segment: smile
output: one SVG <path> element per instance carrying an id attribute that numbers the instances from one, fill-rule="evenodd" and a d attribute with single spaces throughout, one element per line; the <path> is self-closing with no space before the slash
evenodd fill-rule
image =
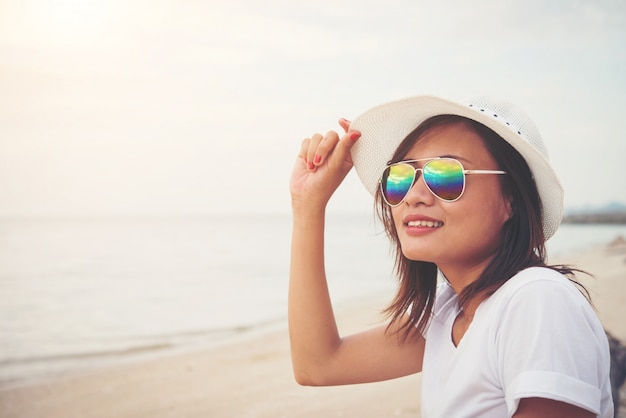
<path id="1" fill-rule="evenodd" d="M 417 221 L 410 221 L 406 224 L 410 227 L 419 227 L 438 228 L 442 226 L 443 226 L 443 222 L 436 221 L 432 221 L 421 220 Z"/>

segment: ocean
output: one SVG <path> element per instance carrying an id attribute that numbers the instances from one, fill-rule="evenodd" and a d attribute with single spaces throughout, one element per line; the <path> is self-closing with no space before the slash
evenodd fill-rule
<path id="1" fill-rule="evenodd" d="M 271 327 L 285 327 L 291 219 L 289 214 L 267 215 L 218 215 L 202 217 L 165 217 L 90 219 L 0 219 L 0 389 L 64 375 L 69 372 L 174 352 L 206 347 Z M 391 292 L 395 284 L 387 239 L 372 214 L 330 214 L 327 223 L 326 267 L 333 303 L 340 305 L 377 292 Z M 619 235 L 626 237 L 626 225 L 566 225 L 548 242 L 549 256 L 558 257 L 607 243 Z"/>

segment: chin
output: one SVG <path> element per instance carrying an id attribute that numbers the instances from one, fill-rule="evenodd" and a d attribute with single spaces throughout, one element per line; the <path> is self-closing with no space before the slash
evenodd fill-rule
<path id="1" fill-rule="evenodd" d="M 425 251 L 420 251 L 413 249 L 409 250 L 403 250 L 402 253 L 404 257 L 412 261 L 417 261 L 435 263 L 436 265 L 435 257 L 432 256 Z"/>

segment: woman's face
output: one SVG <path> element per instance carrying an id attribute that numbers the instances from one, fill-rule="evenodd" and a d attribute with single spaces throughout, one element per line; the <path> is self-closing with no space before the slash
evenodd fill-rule
<path id="1" fill-rule="evenodd" d="M 500 231 L 510 215 L 510 204 L 501 192 L 499 175 L 487 174 L 468 174 L 466 178 L 465 192 L 460 199 L 454 202 L 445 202 L 437 198 L 428 190 L 420 176 L 399 206 L 392 208 L 392 215 L 404 256 L 412 260 L 434 262 L 447 277 L 455 271 L 465 272 L 469 269 L 480 273 L 490 260 L 499 244 Z M 403 159 L 417 159 L 446 156 L 459 160 L 466 169 L 499 170 L 498 166 L 483 144 L 483 140 L 471 129 L 461 123 L 436 127 L 428 131 L 416 142 Z M 419 162 L 420 167 L 424 164 Z"/>

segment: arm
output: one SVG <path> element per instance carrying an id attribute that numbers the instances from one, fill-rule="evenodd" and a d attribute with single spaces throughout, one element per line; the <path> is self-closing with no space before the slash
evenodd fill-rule
<path id="1" fill-rule="evenodd" d="M 352 167 L 349 151 L 359 134 L 348 131 L 341 139 L 332 131 L 323 138 L 318 134 L 304 141 L 292 175 L 291 184 L 293 219 L 288 313 L 292 360 L 295 378 L 302 385 L 336 385 L 384 380 L 420 371 L 423 354 L 424 340 L 420 337 L 403 344 L 383 326 L 344 338 L 339 335 L 327 286 L 324 264 L 324 239 L 325 211 L 328 200 Z M 347 122 L 343 121 L 342 125 L 347 132 Z"/>

